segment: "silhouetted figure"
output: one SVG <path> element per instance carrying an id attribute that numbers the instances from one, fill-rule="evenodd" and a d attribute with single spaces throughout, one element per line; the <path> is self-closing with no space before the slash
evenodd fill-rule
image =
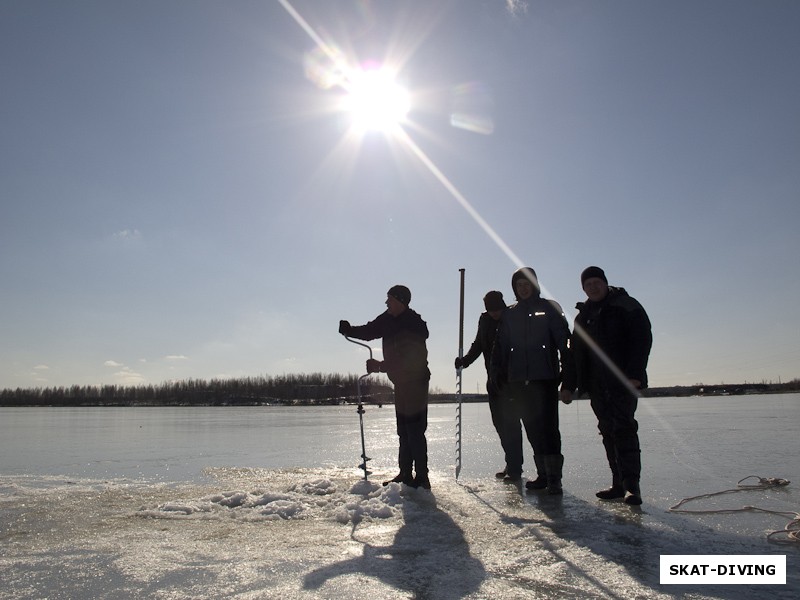
<path id="1" fill-rule="evenodd" d="M 537 276 L 532 268 L 526 267 L 516 271 L 512 277 L 512 285 L 517 301 L 503 312 L 492 354 L 490 381 L 502 393 L 502 407 L 509 450 L 506 480 L 514 482 L 521 479 L 523 459 L 522 442 L 519 421 L 523 423 L 528 439 L 546 474 L 548 492 L 555 495 L 563 493 L 561 482 L 563 465 L 558 410 L 559 395 L 563 403 L 570 403 L 575 386 L 575 372 L 573 358 L 569 348 L 570 332 L 561 307 L 554 301 L 541 298 Z M 537 481 L 530 481 L 525 485 L 529 489 L 540 489 Z M 560 394 L 558 385 L 564 376 Z"/>
<path id="2" fill-rule="evenodd" d="M 652 344 L 651 322 L 643 307 L 622 288 L 609 286 L 604 270 L 591 265 L 582 272 L 580 281 L 588 299 L 575 305 L 579 312 L 575 320 L 574 350 L 578 375 L 578 390 L 589 394 L 612 474 L 612 487 L 596 492 L 597 497 L 604 500 L 623 498 L 627 504 L 640 505 L 642 501 L 640 489 L 641 455 L 635 411 L 638 403 L 638 391 L 647 387 L 646 369 Z"/>
<path id="3" fill-rule="evenodd" d="M 411 292 L 406 286 L 396 285 L 388 289 L 386 302 L 387 310 L 365 325 L 353 326 L 347 321 L 340 321 L 339 334 L 367 341 L 382 337 L 383 360 L 367 359 L 367 369 L 368 373 L 385 372 L 394 386 L 395 407 L 399 448 L 398 460 L 400 472 L 393 479 L 384 483 L 396 482 L 431 489 L 428 474 L 427 444 L 425 434 L 427 427 L 429 373 L 426 343 L 429 334 L 427 326 L 418 313 L 410 308 Z"/>

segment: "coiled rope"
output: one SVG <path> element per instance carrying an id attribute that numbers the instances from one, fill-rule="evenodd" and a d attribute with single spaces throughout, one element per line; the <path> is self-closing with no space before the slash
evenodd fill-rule
<path id="1" fill-rule="evenodd" d="M 767 539 L 773 542 L 787 544 L 800 542 L 800 513 L 791 511 L 777 511 L 746 505 L 740 508 L 722 509 L 686 509 L 681 507 L 690 502 L 705 498 L 709 498 L 726 494 L 750 490 L 761 491 L 788 486 L 790 481 L 780 478 L 766 478 L 753 475 L 744 478 L 739 481 L 736 488 L 685 498 L 668 509 L 672 512 L 690 514 L 726 514 L 744 512 L 756 512 L 783 516 L 791 520 L 784 529 L 772 531 L 767 535 Z M 751 479 L 756 479 L 759 483 L 743 483 Z"/>

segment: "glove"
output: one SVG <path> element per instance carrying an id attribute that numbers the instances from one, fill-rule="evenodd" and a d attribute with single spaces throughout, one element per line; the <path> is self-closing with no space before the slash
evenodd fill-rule
<path id="1" fill-rule="evenodd" d="M 381 372 L 382 362 L 375 359 L 368 359 L 366 362 L 366 368 L 368 373 L 377 373 Z"/>
<path id="2" fill-rule="evenodd" d="M 345 336 L 349 336 L 352 329 L 350 322 L 345 320 L 340 320 L 339 325 L 339 333 Z"/>
<path id="3" fill-rule="evenodd" d="M 462 358 L 458 356 L 455 360 L 455 367 L 458 371 L 458 369 L 466 368 L 468 365 L 466 361 Z"/>

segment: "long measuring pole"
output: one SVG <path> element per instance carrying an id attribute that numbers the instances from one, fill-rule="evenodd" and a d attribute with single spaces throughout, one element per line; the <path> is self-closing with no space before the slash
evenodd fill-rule
<path id="1" fill-rule="evenodd" d="M 457 405 L 456 422 L 456 465 L 455 476 L 458 480 L 462 466 L 462 367 L 457 370 L 457 397 L 458 401 Z M 463 359 L 463 338 L 464 314 L 465 268 L 460 268 L 460 298 L 458 355 L 459 359 Z"/>

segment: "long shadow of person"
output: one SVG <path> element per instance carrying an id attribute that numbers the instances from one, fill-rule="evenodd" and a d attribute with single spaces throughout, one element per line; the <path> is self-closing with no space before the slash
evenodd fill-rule
<path id="1" fill-rule="evenodd" d="M 594 554 L 623 569 L 638 582 L 654 590 L 666 591 L 660 583 L 660 557 L 664 555 L 687 554 L 723 554 L 738 555 L 774 553 L 765 539 L 736 535 L 701 526 L 678 514 L 666 512 L 646 503 L 643 507 L 626 505 L 621 502 L 604 502 L 592 503 L 566 493 L 562 498 L 533 493 L 526 493 L 525 500 L 548 517 L 541 524 L 541 530 L 547 530 L 562 540 L 568 540 L 589 550 Z M 784 590 L 776 590 L 774 586 L 755 586 L 768 589 L 755 589 L 751 586 L 704 585 L 704 590 L 715 597 L 740 600 L 756 600 L 760 598 L 783 598 Z M 624 595 L 602 583 L 578 565 L 572 565 L 573 569 L 589 580 L 609 598 L 624 598 Z M 693 586 L 669 585 L 670 591 L 682 594 Z M 538 540 L 544 547 L 552 546 L 549 535 L 541 535 Z M 786 581 L 798 581 L 797 575 L 792 573 Z M 551 552 L 558 554 L 558 549 L 551 547 Z M 570 557 L 560 556 L 567 563 Z M 785 597 L 794 597 L 790 591 Z"/>
<path id="2" fill-rule="evenodd" d="M 463 598 L 479 589 L 486 576 L 483 564 L 471 555 L 469 546 L 463 532 L 450 516 L 436 506 L 435 499 L 430 492 L 417 491 L 408 493 L 401 505 L 403 524 L 396 533 L 391 544 L 383 546 L 357 539 L 356 524 L 350 537 L 363 544 L 363 555 L 325 566 L 310 572 L 304 578 L 304 589 L 319 589 L 331 579 L 351 574 L 360 574 L 376 578 L 392 588 L 409 592 L 412 598 Z M 361 537 L 369 535 L 365 529 Z"/>

